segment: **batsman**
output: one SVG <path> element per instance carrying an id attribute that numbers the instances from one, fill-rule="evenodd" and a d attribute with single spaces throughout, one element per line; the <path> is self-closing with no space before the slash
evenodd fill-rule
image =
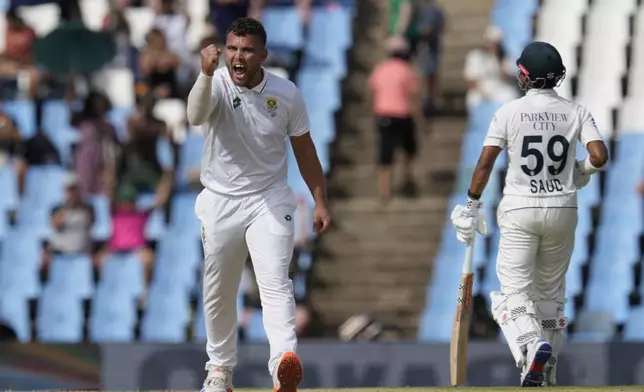
<path id="1" fill-rule="evenodd" d="M 500 240 L 496 269 L 500 285 L 500 292 L 491 292 L 491 312 L 507 341 L 517 366 L 521 371 L 521 385 L 525 387 L 556 386 L 557 357 L 562 348 L 567 320 L 565 316 L 565 277 L 573 250 L 577 220 L 577 191 L 589 183 L 591 175 L 603 169 L 608 162 L 608 152 L 592 116 L 585 107 L 559 96 L 555 90 L 565 78 L 566 70 L 559 53 L 551 44 L 534 41 L 526 47 L 517 61 L 519 86 L 526 92 L 525 96 L 507 103 L 496 112 L 490 126 L 469 188 L 467 203 L 456 207 L 450 215 L 459 240 L 469 242 L 476 233 L 487 234 L 485 218 L 478 213 L 482 205 L 480 198 L 491 174 L 497 157 L 504 148 L 508 151 L 508 167 L 502 199 L 497 211 Z M 586 159 L 576 160 L 577 142 L 582 142 L 588 153 Z"/>

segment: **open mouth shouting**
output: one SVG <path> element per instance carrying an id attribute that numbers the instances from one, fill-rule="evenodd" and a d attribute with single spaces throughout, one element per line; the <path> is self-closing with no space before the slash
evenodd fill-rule
<path id="1" fill-rule="evenodd" d="M 235 64 L 233 65 L 232 66 L 232 77 L 238 81 L 242 81 L 246 75 L 247 71 L 247 67 L 241 64 Z"/>

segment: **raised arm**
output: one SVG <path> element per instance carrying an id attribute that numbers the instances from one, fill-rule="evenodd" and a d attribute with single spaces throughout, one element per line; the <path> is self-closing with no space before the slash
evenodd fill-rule
<path id="1" fill-rule="evenodd" d="M 187 104 L 187 119 L 191 125 L 196 126 L 205 124 L 209 118 L 215 105 L 213 101 L 212 86 L 213 81 L 212 77 L 219 63 L 219 56 L 222 51 L 213 45 L 210 45 L 201 50 L 201 72 L 191 90 L 188 97 Z"/>

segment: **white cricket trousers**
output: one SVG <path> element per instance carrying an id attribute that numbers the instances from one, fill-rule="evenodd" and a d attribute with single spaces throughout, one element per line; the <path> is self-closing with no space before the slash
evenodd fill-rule
<path id="1" fill-rule="evenodd" d="M 573 250 L 578 217 L 576 208 L 565 207 L 555 208 L 526 208 L 504 211 L 500 205 L 497 216 L 501 236 L 496 269 L 502 293 L 529 293 L 534 300 L 565 300 L 565 277 Z"/>
<path id="2" fill-rule="evenodd" d="M 234 367 L 237 362 L 237 338 L 238 330 L 236 301 L 242 273 L 249 252 L 251 257 L 258 285 L 263 312 L 263 323 L 270 346 L 269 373 L 284 352 L 295 352 L 297 343 L 295 328 L 295 304 L 292 281 L 287 276 L 294 249 L 294 223 L 293 216 L 296 205 L 294 194 L 288 186 L 281 186 L 254 195 L 239 197 L 224 196 L 204 189 L 196 199 L 195 212 L 202 225 L 202 235 L 205 258 L 203 281 L 203 298 L 207 337 L 207 352 L 209 359 L 206 365 L 206 370 L 217 367 Z"/>

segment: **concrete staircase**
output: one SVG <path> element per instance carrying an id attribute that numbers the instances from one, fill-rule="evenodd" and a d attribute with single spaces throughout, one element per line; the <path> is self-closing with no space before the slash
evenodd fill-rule
<path id="1" fill-rule="evenodd" d="M 382 43 L 385 37 L 386 2 L 374 0 L 359 1 L 359 10 L 355 22 L 355 44 L 349 55 L 349 74 L 343 85 L 343 108 L 337 117 L 339 137 L 334 148 L 334 168 L 329 180 L 331 204 L 336 223 L 335 230 L 321 239 L 311 277 L 311 305 L 321 316 L 330 335 L 334 335 L 338 326 L 355 313 L 369 313 L 383 324 L 398 329 L 400 338 L 415 338 L 419 314 L 426 302 L 427 283 L 431 276 L 433 258 L 439 246 L 446 215 L 447 198 L 451 194 L 458 164 L 461 139 L 466 126 L 463 104 L 465 85 L 462 79 L 463 60 L 468 50 L 480 43 L 493 0 L 440 0 L 447 15 L 448 30 L 444 38 L 441 89 L 446 99 L 443 115 L 433 119 L 432 124 L 423 124 L 419 130 L 420 148 L 417 166 L 421 196 L 416 199 L 396 199 L 383 208 L 376 199 L 376 138 L 366 85 L 369 73 L 377 61 L 383 57 Z"/>

